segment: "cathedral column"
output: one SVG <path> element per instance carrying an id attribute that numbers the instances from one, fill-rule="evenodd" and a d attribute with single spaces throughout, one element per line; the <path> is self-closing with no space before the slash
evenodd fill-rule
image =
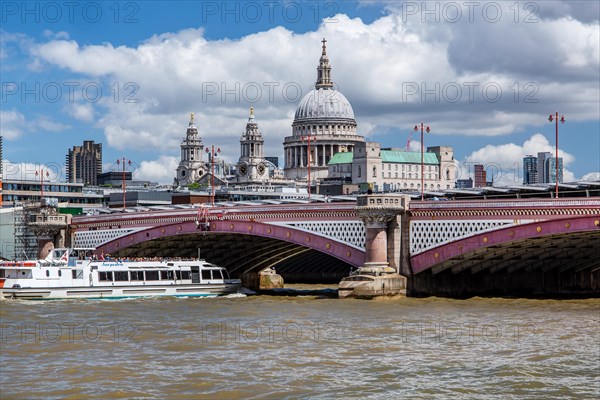
<path id="1" fill-rule="evenodd" d="M 300 167 L 304 167 L 304 158 L 305 150 L 304 146 L 301 146 L 300 149 Z"/>
<path id="2" fill-rule="evenodd" d="M 297 154 L 296 153 L 296 146 L 292 146 L 294 147 L 291 147 L 292 151 L 292 162 L 291 167 L 294 168 L 296 167 Z"/>
<path id="3" fill-rule="evenodd" d="M 326 157 L 326 144 L 322 145 L 322 162 L 323 166 L 327 166 Z"/>

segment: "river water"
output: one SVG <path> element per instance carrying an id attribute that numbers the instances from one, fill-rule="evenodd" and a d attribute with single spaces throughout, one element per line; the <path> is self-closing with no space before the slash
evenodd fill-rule
<path id="1" fill-rule="evenodd" d="M 397 399 L 487 399 L 600 399 L 600 300 L 539 300 L 474 298 L 470 300 L 395 298 L 369 300 L 341 300 L 316 296 L 294 297 L 234 295 L 226 298 L 194 299 L 156 298 L 124 300 L 0 301 L 0 395 L 1 399 L 183 398 L 232 399 L 238 398 Z"/>

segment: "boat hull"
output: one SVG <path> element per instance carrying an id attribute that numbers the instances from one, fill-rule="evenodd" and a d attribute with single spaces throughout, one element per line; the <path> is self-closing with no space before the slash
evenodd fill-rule
<path id="1" fill-rule="evenodd" d="M 111 299 L 132 298 L 162 296 L 185 297 L 214 297 L 237 293 L 241 287 L 241 283 L 230 283 L 228 284 L 201 284 L 179 285 L 156 285 L 134 286 L 115 286 L 71 287 L 67 288 L 63 287 L 29 288 L 4 288 L 0 289 L 0 299 L 25 299 L 34 300 L 57 299 L 76 299 L 80 298 L 93 299 Z"/>

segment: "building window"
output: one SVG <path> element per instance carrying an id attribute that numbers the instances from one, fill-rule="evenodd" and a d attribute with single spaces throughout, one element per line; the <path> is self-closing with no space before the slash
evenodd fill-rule
<path id="1" fill-rule="evenodd" d="M 359 164 L 358 169 L 358 174 L 357 174 L 360 179 L 361 175 L 361 167 Z"/>
<path id="2" fill-rule="evenodd" d="M 375 177 L 377 177 L 376 166 L 373 166 L 373 172 L 372 176 Z"/>
<path id="3" fill-rule="evenodd" d="M 450 180 L 450 172 L 448 168 L 446 171 L 446 180 Z"/>

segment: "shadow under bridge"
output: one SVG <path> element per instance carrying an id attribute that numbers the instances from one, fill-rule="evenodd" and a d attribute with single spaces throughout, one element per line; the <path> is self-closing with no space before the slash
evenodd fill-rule
<path id="1" fill-rule="evenodd" d="M 366 256 L 363 250 L 324 236 L 286 226 L 265 224 L 258 222 L 226 221 L 211 221 L 208 230 L 204 230 L 203 224 L 199 225 L 194 222 L 181 223 L 151 228 L 120 237 L 97 248 L 97 253 L 109 253 L 115 257 L 178 257 L 189 258 L 200 257 L 210 262 L 226 267 L 233 277 L 239 277 L 246 272 L 256 272 L 272 266 L 283 278 L 286 283 L 337 283 L 354 268 L 363 265 Z"/>

